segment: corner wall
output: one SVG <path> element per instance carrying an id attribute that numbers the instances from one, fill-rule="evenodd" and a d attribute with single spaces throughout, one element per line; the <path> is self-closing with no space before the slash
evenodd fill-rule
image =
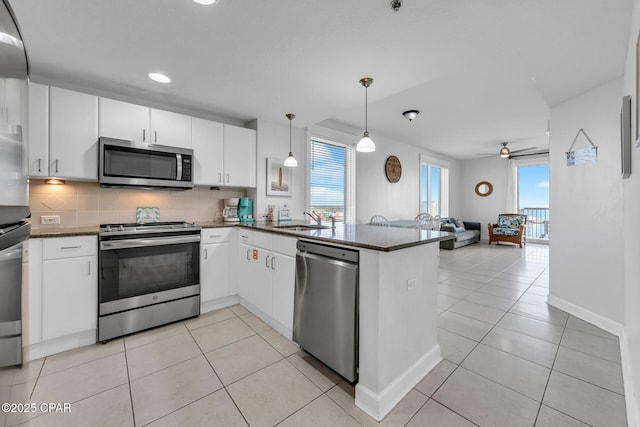
<path id="1" fill-rule="evenodd" d="M 622 95 L 622 78 L 603 85 L 555 107 L 551 111 L 552 131 L 550 141 L 550 206 L 553 217 L 553 228 L 550 243 L 550 287 L 549 302 L 598 326 L 619 335 L 624 323 L 625 305 L 623 263 L 623 237 L 627 232 L 623 226 L 622 181 L 620 177 L 620 130 L 619 117 Z M 567 166 L 565 154 L 569 149 L 576 134 L 582 127 L 597 147 L 597 161 L 593 164 Z M 583 148 L 590 145 L 581 135 L 573 149 Z"/>
<path id="2" fill-rule="evenodd" d="M 640 238 L 640 223 L 638 219 L 640 215 L 640 149 L 634 145 L 632 149 L 632 172 L 630 178 L 623 181 L 623 208 L 624 216 L 623 223 L 624 265 L 625 301 L 627 308 L 625 312 L 625 328 L 621 340 L 621 348 L 628 420 L 630 426 L 640 425 L 640 261 Z M 632 116 L 634 141 L 638 139 L 638 134 L 636 126 L 638 94 L 636 65 L 637 57 L 636 46 L 640 29 L 640 0 L 635 0 L 630 32 L 624 82 L 624 95 L 632 95 Z"/>

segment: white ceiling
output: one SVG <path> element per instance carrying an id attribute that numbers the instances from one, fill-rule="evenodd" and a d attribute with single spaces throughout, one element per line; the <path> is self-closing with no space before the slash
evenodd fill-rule
<path id="1" fill-rule="evenodd" d="M 196 115 L 214 115 L 242 122 L 257 118 L 288 124 L 285 113 L 295 113 L 294 127 L 323 123 L 364 130 L 364 88 L 357 82 L 364 76 L 375 78 L 369 90 L 369 134 L 424 147 L 459 159 L 474 158 L 474 153 L 497 152 L 501 141 L 511 141 L 511 150 L 533 145 L 543 148 L 548 145 L 546 130 L 550 107 L 623 74 L 632 10 L 632 0 L 403 0 L 403 7 L 395 13 L 387 0 L 218 0 L 213 6 L 201 6 L 189 0 L 9 0 L 19 22 L 29 58 L 32 80 L 74 88 L 90 88 L 95 91 L 172 106 Z M 174 79 L 168 87 L 148 80 L 147 72 L 160 71 Z M 412 124 L 402 117 L 402 111 L 418 108 L 422 113 Z"/>

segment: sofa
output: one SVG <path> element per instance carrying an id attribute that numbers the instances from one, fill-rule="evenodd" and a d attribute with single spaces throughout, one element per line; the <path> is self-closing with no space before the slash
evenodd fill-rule
<path id="1" fill-rule="evenodd" d="M 450 217 L 441 219 L 440 224 L 440 230 L 454 233 L 454 239 L 446 240 L 440 242 L 440 248 L 450 250 L 475 243 L 480 242 L 481 230 L 481 224 L 478 222 L 460 221 Z"/>

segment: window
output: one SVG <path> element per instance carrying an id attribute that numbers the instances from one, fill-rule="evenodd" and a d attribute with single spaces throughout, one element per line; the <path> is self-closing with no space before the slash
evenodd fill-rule
<path id="1" fill-rule="evenodd" d="M 354 152 L 353 147 L 315 137 L 310 139 L 309 148 L 309 175 L 308 180 L 309 184 L 308 205 L 310 211 L 314 211 L 321 216 L 323 221 L 330 221 L 330 216 L 334 217 L 337 223 L 354 223 L 355 211 L 352 201 L 355 200 L 354 194 L 353 163 Z"/>
<path id="2" fill-rule="evenodd" d="M 544 241 L 549 239 L 549 163 L 541 164 L 526 164 L 518 165 L 517 169 L 518 183 L 518 212 L 527 215 L 526 238 L 531 241 L 537 240 Z"/>
<path id="3" fill-rule="evenodd" d="M 437 215 L 441 217 L 448 217 L 448 163 L 439 160 L 421 156 L 420 161 L 420 213 L 428 213 L 433 216 Z"/>

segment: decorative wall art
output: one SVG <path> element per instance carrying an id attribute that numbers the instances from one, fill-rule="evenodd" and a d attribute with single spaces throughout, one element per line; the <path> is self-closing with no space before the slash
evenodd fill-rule
<path id="1" fill-rule="evenodd" d="M 284 167 L 284 161 L 281 159 L 271 158 L 267 158 L 267 178 L 266 183 L 267 189 L 266 194 L 270 196 L 283 196 L 290 197 L 292 194 L 292 174 L 293 170 L 292 168 Z"/>
<path id="2" fill-rule="evenodd" d="M 597 159 L 597 147 L 591 140 L 584 130 L 581 128 L 577 133 L 566 155 L 567 166 L 572 166 L 584 164 L 588 164 L 595 163 Z M 573 150 L 574 146 L 578 139 L 581 134 L 584 136 L 590 145 L 590 146 L 585 148 Z"/>
<path id="3" fill-rule="evenodd" d="M 402 173 L 402 167 L 399 159 L 395 156 L 389 156 L 385 163 L 385 173 L 387 180 L 391 183 L 396 183 L 400 180 Z"/>

